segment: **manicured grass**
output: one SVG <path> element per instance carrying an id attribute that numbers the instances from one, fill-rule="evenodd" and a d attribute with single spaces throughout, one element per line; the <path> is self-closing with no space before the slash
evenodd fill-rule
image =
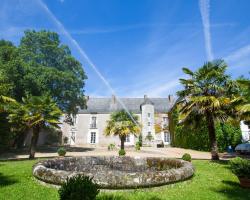
<path id="1" fill-rule="evenodd" d="M 220 200 L 228 199 L 237 200 L 243 199 L 250 200 L 250 189 L 244 189 L 240 187 L 237 178 L 232 174 L 228 168 L 228 164 L 223 162 L 213 163 L 215 162 L 196 160 L 198 161 L 192 161 L 196 168 L 196 172 L 194 177 L 187 181 L 160 187 L 148 189 L 143 189 L 123 191 L 107 192 L 103 192 L 98 196 L 98 200 L 177 200 L 181 199 L 186 200 L 192 200 L 196 199 L 209 200 L 215 199 Z M 25 200 L 53 200 L 58 199 L 57 189 L 41 185 L 34 179 L 31 173 L 32 169 L 32 165 L 38 160 L 34 161 L 16 161 L 0 162 L 0 200 L 16 200 L 20 199 Z"/>

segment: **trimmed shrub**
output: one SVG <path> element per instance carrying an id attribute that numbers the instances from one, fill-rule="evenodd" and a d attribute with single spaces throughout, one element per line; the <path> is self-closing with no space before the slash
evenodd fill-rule
<path id="1" fill-rule="evenodd" d="M 196 127 L 185 125 L 177 125 L 175 131 L 175 135 L 174 146 L 184 148 L 197 150 L 204 151 L 210 151 L 210 146 L 208 133 L 207 126 L 205 121 L 204 120 L 201 124 Z M 218 123 L 216 123 L 216 135 L 219 151 L 222 152 L 226 150 L 229 145 L 231 145 L 234 149 L 237 144 L 241 143 L 241 134 L 240 127 L 238 126 L 232 125 L 229 123 L 222 124 Z"/>
<path id="2" fill-rule="evenodd" d="M 190 154 L 186 153 L 182 156 L 182 160 L 186 161 L 191 162 L 192 159 Z"/>
<path id="3" fill-rule="evenodd" d="M 250 178 L 250 160 L 245 159 L 238 157 L 235 158 L 230 161 L 230 163 L 231 169 L 233 173 L 237 176 L 241 178 Z"/>
<path id="4" fill-rule="evenodd" d="M 82 175 L 78 175 L 67 179 L 67 180 L 61 187 L 58 192 L 59 192 L 59 194 L 60 200 L 95 200 L 99 192 L 98 185 L 94 183 L 93 184 L 92 178 L 90 178 L 87 176 Z"/>
<path id="5" fill-rule="evenodd" d="M 46 140 L 45 144 L 48 145 L 58 145 L 59 143 L 59 135 L 58 131 L 56 131 L 52 129 L 45 129 L 48 133 L 48 135 L 46 137 L 45 142 Z"/>
<path id="6" fill-rule="evenodd" d="M 124 149 L 120 149 L 119 152 L 119 156 L 125 156 L 126 154 L 125 150 Z"/>
<path id="7" fill-rule="evenodd" d="M 139 141 L 137 142 L 136 143 L 135 147 L 136 151 L 139 151 L 141 146 L 140 147 L 140 142 Z"/>
<path id="8" fill-rule="evenodd" d="M 112 144 L 112 143 L 108 145 L 108 150 L 111 151 L 109 150 L 114 150 L 115 148 L 115 144 Z"/>
<path id="9" fill-rule="evenodd" d="M 61 156 L 65 156 L 66 154 L 66 152 L 65 148 L 61 147 L 57 150 L 58 155 Z"/>
<path id="10" fill-rule="evenodd" d="M 142 147 L 142 135 L 140 133 L 138 141 L 140 147 Z"/>
<path id="11" fill-rule="evenodd" d="M 63 143 L 66 144 L 68 144 L 69 138 L 68 137 L 64 137 L 63 139 Z"/>

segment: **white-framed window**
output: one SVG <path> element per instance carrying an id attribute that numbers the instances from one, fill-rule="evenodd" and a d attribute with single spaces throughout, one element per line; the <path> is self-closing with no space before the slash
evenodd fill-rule
<path id="1" fill-rule="evenodd" d="M 74 145 L 75 143 L 75 134 L 76 136 L 75 131 L 71 131 L 71 135 L 70 140 L 71 138 L 70 143 L 70 144 Z"/>
<path id="2" fill-rule="evenodd" d="M 151 126 L 151 124 L 152 123 L 148 122 L 148 126 Z"/>
<path id="3" fill-rule="evenodd" d="M 126 143 L 130 143 L 130 135 L 127 135 L 125 141 Z"/>
<path id="4" fill-rule="evenodd" d="M 90 137 L 90 142 L 91 144 L 95 144 L 96 142 L 96 132 L 91 132 Z"/>
<path id="5" fill-rule="evenodd" d="M 151 116 L 151 113 L 148 113 L 148 118 L 152 117 Z"/>
<path id="6" fill-rule="evenodd" d="M 97 120 L 97 117 L 96 116 L 92 116 L 91 119 L 90 129 L 91 128 L 96 128 L 97 126 L 97 122 L 96 124 Z"/>
<path id="7" fill-rule="evenodd" d="M 170 141 L 170 133 L 166 132 L 164 132 L 164 142 L 169 143 Z"/>
<path id="8" fill-rule="evenodd" d="M 167 117 L 163 117 L 163 122 L 166 123 L 167 123 L 168 118 Z"/>

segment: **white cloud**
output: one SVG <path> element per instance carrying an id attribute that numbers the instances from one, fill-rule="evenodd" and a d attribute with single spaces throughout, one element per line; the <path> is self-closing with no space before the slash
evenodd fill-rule
<path id="1" fill-rule="evenodd" d="M 210 24 L 209 14 L 210 8 L 210 1 L 208 0 L 200 0 L 199 3 L 200 9 L 202 20 L 204 34 L 205 40 L 206 52 L 208 61 L 209 60 L 213 60 L 213 56 L 212 49 L 211 41 Z"/>
<path id="2" fill-rule="evenodd" d="M 245 45 L 247 46 L 242 47 L 239 49 L 233 52 L 229 55 L 226 58 L 225 56 L 225 60 L 227 60 L 229 62 L 233 62 L 238 61 L 238 60 L 243 58 L 244 57 L 248 56 L 249 58 L 250 54 L 250 45 Z"/>

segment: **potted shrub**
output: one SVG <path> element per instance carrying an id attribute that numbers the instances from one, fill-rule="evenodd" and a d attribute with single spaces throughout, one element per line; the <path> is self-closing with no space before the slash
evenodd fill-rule
<path id="1" fill-rule="evenodd" d="M 108 150 L 111 151 L 115 149 L 115 144 L 112 143 L 108 145 Z"/>
<path id="2" fill-rule="evenodd" d="M 137 140 L 135 147 L 136 151 L 139 151 L 141 147 L 140 144 L 139 140 L 138 142 Z"/>
<path id="3" fill-rule="evenodd" d="M 57 150 L 58 155 L 61 156 L 65 156 L 66 154 L 66 152 L 65 148 L 61 147 Z"/>
<path id="4" fill-rule="evenodd" d="M 186 153 L 184 155 L 183 153 L 182 160 L 186 161 L 191 162 L 192 159 L 190 154 Z"/>
<path id="5" fill-rule="evenodd" d="M 125 156 L 126 154 L 125 150 L 124 149 L 120 149 L 119 152 L 119 156 Z"/>
<path id="6" fill-rule="evenodd" d="M 233 159 L 230 162 L 231 169 L 233 173 L 237 176 L 240 182 L 240 185 L 243 187 L 250 188 L 250 160 L 245 159 L 238 157 Z"/>

